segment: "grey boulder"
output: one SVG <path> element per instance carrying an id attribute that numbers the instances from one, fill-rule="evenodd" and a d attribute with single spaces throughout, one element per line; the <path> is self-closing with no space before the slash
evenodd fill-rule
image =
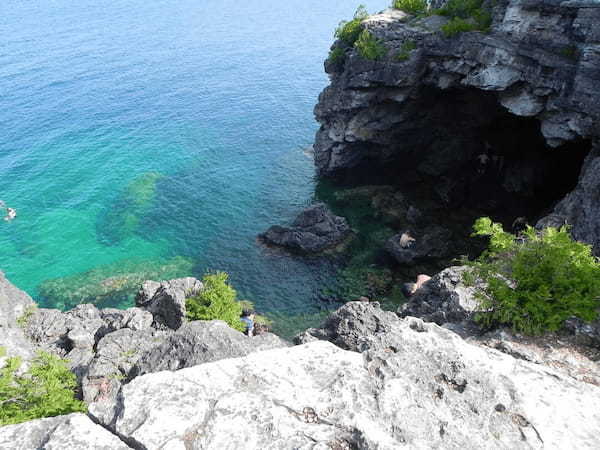
<path id="1" fill-rule="evenodd" d="M 185 300 L 196 295 L 202 290 L 203 286 L 199 280 L 191 277 L 183 278 L 160 282 L 152 281 L 145 281 L 136 297 L 136 306 L 140 307 L 152 314 L 154 318 L 154 326 L 176 330 L 184 323 L 186 311 Z"/>
<path id="2" fill-rule="evenodd" d="M 272 226 L 258 237 L 267 244 L 285 248 L 290 251 L 305 254 L 319 253 L 333 248 L 343 243 L 351 235 L 351 229 L 345 218 L 333 214 L 325 204 L 318 203 L 301 212 L 290 227 Z"/>

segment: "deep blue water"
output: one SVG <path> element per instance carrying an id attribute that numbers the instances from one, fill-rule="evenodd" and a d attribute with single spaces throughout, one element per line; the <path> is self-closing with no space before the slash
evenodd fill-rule
<path id="1" fill-rule="evenodd" d="M 226 270 L 241 297 L 254 301 L 260 310 L 291 315 L 316 312 L 320 306 L 315 294 L 323 283 L 335 275 L 326 263 L 302 261 L 263 250 L 256 242 L 255 236 L 272 224 L 289 222 L 314 196 L 314 172 L 310 156 L 304 151 L 312 143 L 317 126 L 311 110 L 327 80 L 322 68 L 337 22 L 351 16 L 357 4 L 340 0 L 261 0 L 238 2 L 227 0 L 110 0 L 50 1 L 6 0 L 0 6 L 0 198 L 19 212 L 16 221 L 0 224 L 0 267 L 13 282 L 47 306 L 67 308 L 60 290 L 94 289 L 147 275 L 201 275 L 208 270 Z M 132 297 L 121 293 L 98 300 L 100 306 L 128 306 Z M 366 1 L 370 11 L 385 9 L 388 0 Z"/>

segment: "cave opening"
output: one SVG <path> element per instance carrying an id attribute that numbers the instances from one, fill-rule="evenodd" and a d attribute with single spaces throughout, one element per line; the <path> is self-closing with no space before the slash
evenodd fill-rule
<path id="1" fill-rule="evenodd" d="M 584 161 L 592 146 L 591 140 L 572 141 L 555 148 L 548 145 L 541 131 L 539 119 L 514 115 L 501 105 L 496 94 L 471 88 L 467 89 L 441 90 L 436 88 L 428 88 L 408 107 L 390 102 L 380 107 L 399 117 L 399 121 L 381 135 L 381 150 L 370 148 L 358 167 L 352 171 L 352 180 L 361 184 L 394 184 L 417 202 L 434 203 L 442 210 L 463 211 L 468 221 L 477 216 L 487 215 L 509 227 L 517 217 L 524 217 L 531 224 L 550 212 L 561 199 L 576 187 Z"/>

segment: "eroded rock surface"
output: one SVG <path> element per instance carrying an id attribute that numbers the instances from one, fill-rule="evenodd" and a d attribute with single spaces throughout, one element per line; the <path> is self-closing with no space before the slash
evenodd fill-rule
<path id="1" fill-rule="evenodd" d="M 20 324 L 35 308 L 35 304 L 31 298 L 24 292 L 18 289 L 7 280 L 3 272 L 0 270 L 0 346 L 3 350 L 0 354 L 0 366 L 2 366 L 4 358 L 8 356 L 19 356 L 25 361 L 31 359 L 35 353 L 35 348 L 26 337 L 23 328 Z"/>
<path id="2" fill-rule="evenodd" d="M 571 225 L 575 237 L 591 243 L 598 252 L 600 240 L 598 194 L 600 190 L 600 127 L 600 95 L 597 87 L 600 80 L 600 3 L 592 1 L 501 0 L 483 3 L 493 18 L 490 33 L 468 32 L 446 38 L 440 29 L 449 19 L 438 16 L 416 18 L 397 11 L 389 11 L 369 17 L 363 24 L 388 49 L 384 59 L 374 61 L 361 58 L 356 49 L 337 42 L 346 54 L 340 63 L 325 63 L 332 82 L 321 94 L 315 113 L 321 125 L 314 148 L 317 171 L 321 176 L 351 179 L 386 179 L 404 187 L 404 192 L 428 185 L 437 201 L 452 208 L 466 206 L 497 214 L 509 223 L 520 215 L 534 220 L 571 192 L 556 208 L 555 214 Z M 440 7 L 445 1 L 436 1 L 434 6 Z"/>
<path id="3" fill-rule="evenodd" d="M 101 426 L 96 424 L 84 414 L 77 413 L 69 415 L 35 420 L 15 425 L 0 427 L 0 448 L 18 450 L 85 450 L 123 450 L 131 448 L 114 435 Z"/>
<path id="4" fill-rule="evenodd" d="M 348 348 L 356 341 L 363 353 L 343 350 L 327 342 L 314 342 L 289 349 L 276 349 L 171 372 L 162 372 L 139 377 L 123 387 L 119 401 L 115 406 L 115 420 L 107 425 L 131 445 L 146 448 L 211 448 L 234 449 L 352 448 L 387 449 L 410 448 L 503 448 L 520 449 L 543 448 L 594 448 L 600 445 L 598 430 L 600 414 L 595 406 L 600 400 L 600 389 L 589 384 L 581 383 L 545 367 L 518 360 L 496 351 L 469 344 L 450 331 L 414 318 L 400 319 L 387 312 L 385 317 L 394 318 L 393 327 L 377 330 L 376 318 L 368 326 L 374 330 L 364 337 L 349 333 Z"/>
<path id="5" fill-rule="evenodd" d="M 269 228 L 266 232 L 258 236 L 265 244 L 282 247 L 290 251 L 307 254 L 319 253 L 342 244 L 351 235 L 351 230 L 345 218 L 333 214 L 324 203 L 318 203 L 304 210 L 294 221 L 290 228 L 276 225 Z"/>

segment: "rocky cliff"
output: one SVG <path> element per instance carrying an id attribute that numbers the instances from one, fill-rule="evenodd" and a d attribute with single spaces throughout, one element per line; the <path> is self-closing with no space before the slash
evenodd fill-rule
<path id="1" fill-rule="evenodd" d="M 315 113 L 321 125 L 315 143 L 315 161 L 320 176 L 361 183 L 385 180 L 389 183 L 403 186 L 403 193 L 425 188 L 441 206 L 475 208 L 509 222 L 518 216 L 527 216 L 531 222 L 552 213 L 543 223 L 572 225 L 575 237 L 600 248 L 600 204 L 597 200 L 600 190 L 600 93 L 600 4 L 593 1 L 528 0 L 500 0 L 483 4 L 493 17 L 489 32 L 464 32 L 448 37 L 441 30 L 449 18 L 436 15 L 414 17 L 397 10 L 389 10 L 366 19 L 362 24 L 385 48 L 385 56 L 375 60 L 364 59 L 356 49 L 338 41 L 333 45 L 344 52 L 325 64 L 332 82 L 321 94 Z"/>
<path id="2" fill-rule="evenodd" d="M 296 338 L 300 345 L 290 348 L 274 337 L 247 338 L 219 321 L 185 323 L 175 330 L 162 326 L 158 311 L 166 312 L 155 300 L 171 306 L 169 317 L 173 317 L 177 300 L 185 297 L 184 286 L 197 286 L 197 280 L 185 279 L 162 283 L 146 283 L 139 297 L 140 304 L 154 304 L 154 314 L 141 307 L 125 311 L 98 310 L 86 304 L 66 313 L 38 309 L 18 324 L 14 311 L 31 306 L 31 300 L 2 277 L 0 284 L 1 317 L 11 317 L 0 324 L 0 335 L 9 355 L 21 350 L 11 344 L 26 346 L 28 353 L 42 347 L 71 358 L 71 367 L 79 376 L 89 409 L 87 415 L 79 413 L 0 427 L 0 447 L 8 449 L 235 449 L 367 449 L 430 448 L 591 449 L 600 447 L 600 416 L 596 407 L 600 402 L 597 363 L 575 366 L 577 373 L 550 365 L 548 360 L 526 359 L 522 348 L 496 349 L 487 342 L 467 342 L 458 335 L 435 324 L 381 310 L 377 304 L 353 301 L 331 315 L 320 329 L 311 329 Z M 586 369 L 592 378 L 581 375 Z"/>

